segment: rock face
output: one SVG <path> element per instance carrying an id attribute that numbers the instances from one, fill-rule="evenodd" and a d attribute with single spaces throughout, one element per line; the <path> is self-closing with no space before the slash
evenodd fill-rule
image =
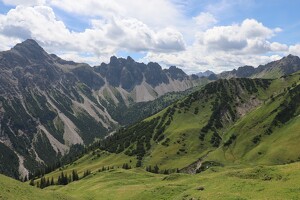
<path id="1" fill-rule="evenodd" d="M 140 102 L 153 100 L 162 95 L 168 92 L 179 91 L 183 91 L 198 84 L 200 79 L 195 79 L 187 75 L 180 69 L 174 66 L 172 66 L 168 69 L 163 70 L 159 64 L 151 62 L 147 64 L 135 62 L 130 56 L 126 59 L 113 56 L 108 64 L 102 63 L 101 65 L 94 68 L 94 72 L 100 74 L 104 78 L 106 83 L 102 89 L 107 91 L 108 96 L 103 97 L 106 98 L 111 98 L 119 102 L 118 95 L 127 103 L 129 98 L 136 102 Z"/>
<path id="2" fill-rule="evenodd" d="M 198 77 L 208 77 L 215 74 L 215 73 L 209 70 L 208 70 L 204 72 L 200 72 L 196 74 Z"/>
<path id="3" fill-rule="evenodd" d="M 255 68 L 251 66 L 246 66 L 240 67 L 236 70 L 237 69 L 230 71 L 223 72 L 217 76 L 220 78 L 278 78 L 282 76 L 291 74 L 300 70 L 300 58 L 296 56 L 290 55 L 289 55 L 277 61 L 274 61 L 265 65 L 261 65 L 256 68 Z"/>
<path id="4" fill-rule="evenodd" d="M 25 176 L 35 168 L 52 164 L 61 156 L 67 153 L 74 144 L 90 144 L 96 138 L 102 138 L 117 127 L 118 123 L 107 110 L 107 106 L 113 107 L 122 104 L 126 106 L 138 102 L 153 100 L 167 92 L 182 91 L 199 84 L 199 79 L 191 78 L 181 70 L 175 67 L 163 70 L 159 64 L 155 63 L 144 64 L 135 62 L 132 58 L 128 57 L 127 59 L 111 57 L 109 64 L 103 63 L 99 66 L 93 67 L 85 64 L 66 61 L 52 54 L 48 54 L 33 40 L 27 40 L 22 43 L 18 44 L 9 51 L 0 52 L 0 158 L 5 158 L 0 160 L 0 172 L 14 177 Z"/>

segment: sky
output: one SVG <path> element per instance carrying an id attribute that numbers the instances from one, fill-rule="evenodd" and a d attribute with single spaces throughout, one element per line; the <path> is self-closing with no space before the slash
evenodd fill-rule
<path id="1" fill-rule="evenodd" d="M 289 54 L 300 56 L 300 0 L 160 0 L 40 0 L 0 0 L 0 51 L 8 50 L 16 44 L 27 39 L 35 39 L 47 52 L 56 54 L 64 59 L 88 63 L 92 66 L 98 65 L 104 62 L 109 62 L 110 56 L 125 57 L 130 56 L 140 62 L 157 62 L 164 67 L 168 67 L 174 65 L 179 67 L 189 74 L 207 70 L 211 70 L 217 73 L 246 65 L 258 66 L 281 58 Z"/>

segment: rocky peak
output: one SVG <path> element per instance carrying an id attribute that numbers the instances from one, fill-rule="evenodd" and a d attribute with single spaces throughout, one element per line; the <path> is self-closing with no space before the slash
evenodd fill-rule
<path id="1" fill-rule="evenodd" d="M 215 74 L 215 73 L 209 70 L 204 71 L 206 72 L 200 72 L 196 74 L 198 77 L 208 77 L 213 74 Z"/>
<path id="2" fill-rule="evenodd" d="M 300 62 L 300 58 L 297 56 L 295 56 L 290 54 L 287 56 L 282 58 L 280 61 L 281 62 L 293 64 L 298 64 L 298 66 Z"/>
<path id="3" fill-rule="evenodd" d="M 177 66 L 171 66 L 170 68 L 165 70 L 165 71 L 173 80 L 176 79 L 181 81 L 185 78 L 188 77 L 186 73 L 182 70 L 181 69 L 176 67 Z"/>
<path id="4" fill-rule="evenodd" d="M 237 78 L 238 77 L 242 78 L 249 77 L 255 73 L 255 68 L 253 66 L 249 66 L 245 65 L 247 66 L 239 67 L 236 71 Z"/>
<path id="5" fill-rule="evenodd" d="M 28 39 L 21 43 L 20 43 L 13 47 L 11 51 L 14 52 L 15 52 L 30 60 L 41 60 L 49 57 L 47 53 L 44 50 L 36 41 L 31 39 Z"/>

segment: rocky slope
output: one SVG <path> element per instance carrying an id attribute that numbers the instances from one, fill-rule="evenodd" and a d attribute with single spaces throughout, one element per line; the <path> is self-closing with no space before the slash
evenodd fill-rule
<path id="1" fill-rule="evenodd" d="M 210 75 L 214 75 L 215 73 L 209 70 L 204 71 L 206 72 L 200 72 L 196 74 L 198 77 L 209 77 Z"/>
<path id="2" fill-rule="evenodd" d="M 55 163 L 61 156 L 69 152 L 71 146 L 77 144 L 89 144 L 97 138 L 101 138 L 114 131 L 119 124 L 117 120 L 112 117 L 112 112 L 122 104 L 125 109 L 138 102 L 153 100 L 169 92 L 186 90 L 200 83 L 200 79 L 191 78 L 175 66 L 164 70 L 156 63 L 145 64 L 136 62 L 129 57 L 127 59 L 111 57 L 110 62 L 93 68 L 86 64 L 77 63 L 63 60 L 55 55 L 46 53 L 34 40 L 27 40 L 22 43 L 18 44 L 10 50 L 0 53 L 0 158 L 0 172 L 15 177 L 28 175 L 35 168 Z"/>

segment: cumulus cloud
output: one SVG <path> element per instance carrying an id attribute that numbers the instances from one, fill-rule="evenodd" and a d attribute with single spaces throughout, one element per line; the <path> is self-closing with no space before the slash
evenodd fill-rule
<path id="1" fill-rule="evenodd" d="M 5 15 L 0 16 L 0 21 L 1 25 L 0 32 L 1 33 L 8 36 L 12 36 L 24 39 L 24 37 L 30 37 L 35 38 L 40 41 L 46 43 L 49 41 L 62 41 L 67 38 L 64 36 L 69 36 L 70 32 L 67 29 L 62 21 L 57 20 L 53 11 L 51 8 L 45 6 L 27 7 L 21 6 L 17 6 L 16 8 L 11 10 Z"/>
<path id="2" fill-rule="evenodd" d="M 272 40 L 274 36 L 280 32 L 280 28 L 271 28 L 254 19 L 246 19 L 240 23 L 219 26 L 216 17 L 210 12 L 203 12 L 188 19 L 173 1 L 165 0 L 142 0 L 138 1 L 130 0 L 79 0 L 75 3 L 71 0 L 30 0 L 26 1 L 18 0 L 2 0 L 6 4 L 19 6 L 0 16 L 0 50 L 4 50 L 27 38 L 35 39 L 49 52 L 56 53 L 65 59 L 88 63 L 95 65 L 108 60 L 109 56 L 116 55 L 118 51 L 131 52 L 142 52 L 147 54 L 141 61 L 155 61 L 166 66 L 175 65 L 180 66 L 189 73 L 192 73 L 209 69 L 219 72 L 244 65 L 250 65 L 254 66 L 275 60 L 288 53 L 299 55 L 300 45 L 288 46 Z M 56 16 L 53 6 L 64 12 L 68 12 L 78 18 L 83 17 L 88 18 L 89 26 L 81 32 L 71 31 L 61 18 Z"/>
<path id="3" fill-rule="evenodd" d="M 2 0 L 4 4 L 9 5 L 15 5 L 13 6 L 21 5 L 28 6 L 43 5 L 46 3 L 46 0 Z"/>
<path id="4" fill-rule="evenodd" d="M 277 28 L 272 29 L 265 26 L 261 23 L 253 19 L 246 19 L 240 24 L 235 24 L 227 26 L 215 26 L 206 30 L 197 32 L 195 43 L 187 47 L 185 51 L 182 52 L 166 53 L 149 52 L 145 58 L 145 61 L 153 60 L 160 63 L 164 63 L 166 65 L 176 65 L 180 66 L 190 73 L 195 73 L 198 71 L 204 71 L 208 69 L 218 72 L 235 68 L 245 65 L 250 65 L 255 66 L 279 59 L 280 59 L 280 55 L 285 54 L 289 49 L 287 45 L 276 42 L 270 42 L 269 40 L 282 29 Z M 295 52 L 299 50 L 297 46 L 290 48 L 290 51 Z M 265 55 L 272 52 L 272 56 Z"/>
<path id="5" fill-rule="evenodd" d="M 295 44 L 297 45 L 293 45 L 289 47 L 289 53 L 295 55 L 300 56 L 300 44 Z"/>
<path id="6" fill-rule="evenodd" d="M 82 32 L 73 32 L 68 29 L 63 22 L 57 19 L 51 7 L 45 6 L 37 6 L 33 7 L 23 6 L 18 6 L 11 10 L 5 15 L 0 15 L 0 34 L 10 38 L 17 38 L 23 40 L 30 38 L 36 39 L 48 50 L 53 52 L 64 50 L 64 55 L 74 55 L 73 51 L 78 51 L 79 56 L 81 52 L 89 52 L 95 54 L 100 60 L 104 56 L 108 57 L 114 54 L 119 50 L 138 51 L 156 51 L 160 52 L 185 50 L 185 45 L 183 37 L 181 33 L 175 29 L 168 27 L 156 31 L 152 29 L 144 23 L 134 18 L 126 18 L 114 17 L 98 20 L 92 20 L 92 27 L 86 29 Z"/>
<path id="7" fill-rule="evenodd" d="M 215 73 L 219 73 L 223 71 L 226 71 L 246 65 L 251 65 L 255 67 L 261 64 L 265 64 L 272 61 L 280 59 L 282 56 L 275 54 L 270 56 L 264 55 L 237 55 L 224 52 L 216 52 L 213 54 L 206 54 L 205 52 L 201 52 L 202 48 L 194 46 L 188 48 L 185 52 L 164 53 L 157 53 L 149 52 L 146 56 L 142 61 L 146 62 L 153 61 L 161 63 L 165 66 L 169 66 L 174 65 L 181 67 L 184 71 L 190 74 L 199 72 L 200 71 L 205 71 L 208 69 L 214 71 Z"/>
<path id="8" fill-rule="evenodd" d="M 124 18 L 134 18 L 154 28 L 159 28 L 175 25 L 182 22 L 180 20 L 184 18 L 182 14 L 178 8 L 172 2 L 168 0 L 137 0 L 139 1 L 133 0 L 77 0 L 75 4 L 73 0 L 51 0 L 50 4 L 60 9 L 64 10 L 73 14 L 81 15 L 93 17 L 100 17 L 105 18 L 113 16 L 118 16 Z"/>
<path id="9" fill-rule="evenodd" d="M 236 24 L 228 26 L 217 26 L 197 34 L 198 42 L 202 45 L 206 47 L 208 51 L 234 51 L 238 54 L 261 54 L 266 53 L 270 51 L 280 51 L 287 50 L 287 46 L 282 44 L 276 43 L 271 43 L 267 40 L 273 36 L 281 30 L 279 28 L 271 29 L 265 26 L 261 23 L 253 19 L 246 19 L 240 24 Z"/>
<path id="10" fill-rule="evenodd" d="M 207 12 L 202 12 L 197 16 L 192 19 L 196 22 L 196 24 L 202 29 L 206 29 L 214 25 L 218 22 L 217 20 L 211 13 Z"/>

